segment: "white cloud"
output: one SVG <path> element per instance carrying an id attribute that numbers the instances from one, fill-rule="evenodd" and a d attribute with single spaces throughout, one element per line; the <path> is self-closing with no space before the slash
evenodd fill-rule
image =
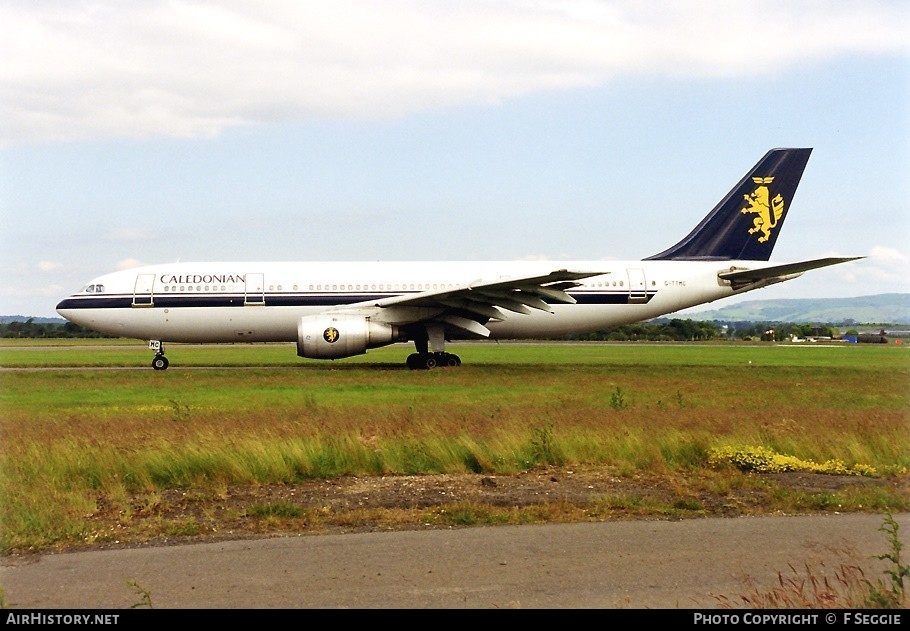
<path id="1" fill-rule="evenodd" d="M 128 227 L 124 228 L 113 229 L 106 235 L 108 240 L 119 242 L 131 242 L 148 240 L 150 237 L 149 233 L 139 228 Z"/>
<path id="2" fill-rule="evenodd" d="M 36 294 L 43 297 L 52 298 L 58 298 L 63 294 L 64 288 L 61 284 L 55 283 L 50 284 L 36 289 Z"/>
<path id="3" fill-rule="evenodd" d="M 39 270 L 43 272 L 54 272 L 60 270 L 64 268 L 63 264 L 57 262 L 47 261 L 40 261 L 37 265 Z"/>
<path id="4" fill-rule="evenodd" d="M 905 267 L 910 267 L 910 256 L 894 248 L 883 246 L 874 246 L 871 250 L 869 256 L 874 260 L 880 264 L 890 264 Z"/>
<path id="5" fill-rule="evenodd" d="M 62 285 L 55 283 L 47 285 L 11 286 L 4 288 L 0 296 L 4 297 L 21 298 L 30 298 L 34 297 L 49 298 L 59 298 L 64 292 Z"/>
<path id="6" fill-rule="evenodd" d="M 859 262 L 865 264 L 861 266 L 861 271 L 857 274 L 859 282 L 866 285 L 883 284 L 888 283 L 902 288 L 898 291 L 910 292 L 910 256 L 893 248 L 881 246 L 876 246 L 871 249 L 868 259 Z"/>
<path id="7" fill-rule="evenodd" d="M 117 263 L 116 268 L 118 270 L 122 270 L 129 269 L 145 265 L 142 261 L 134 258 L 129 258 L 120 261 Z"/>
<path id="8" fill-rule="evenodd" d="M 427 3 L 414 0 L 314 2 L 292 0 L 207 2 L 152 0 L 111 3 L 86 0 L 80 2 L 3 4 L 0 18 L 0 145 L 102 138 L 163 136 L 207 138 L 231 126 L 320 117 L 395 117 L 439 107 L 493 103 L 536 91 L 603 84 L 618 76 L 643 73 L 662 76 L 754 76 L 846 54 L 905 54 L 910 48 L 910 12 L 906 3 L 881 1 L 797 3 L 779 0 L 756 3 L 713 2 L 702 0 L 639 2 L 467 0 L 457 3 Z"/>

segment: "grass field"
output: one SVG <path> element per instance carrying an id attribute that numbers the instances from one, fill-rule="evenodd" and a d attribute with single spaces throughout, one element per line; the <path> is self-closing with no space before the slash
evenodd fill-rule
<path id="1" fill-rule="evenodd" d="M 411 372 L 403 366 L 411 347 L 399 345 L 332 362 L 300 360 L 292 344 L 200 346 L 169 344 L 170 370 L 153 372 L 145 344 L 121 341 L 77 342 L 0 341 L 0 436 L 1 550 L 40 550 L 92 543 L 197 533 L 206 528 L 205 498 L 225 498 L 234 487 L 255 488 L 348 476 L 513 475 L 549 466 L 599 468 L 617 478 L 659 475 L 678 484 L 682 479 L 724 498 L 761 484 L 768 510 L 908 510 L 910 503 L 903 480 L 910 463 L 910 349 L 900 345 L 812 344 L 461 344 L 448 347 L 463 358 L 461 368 Z M 332 516 L 282 500 L 235 507 L 234 519 L 258 520 L 258 528 L 302 529 L 330 521 Z M 797 470 L 877 480 L 873 486 L 836 488 L 800 495 L 770 486 L 761 473 Z M 633 502 L 615 497 L 594 499 L 582 515 L 562 507 L 563 518 L 609 518 Z M 201 517 L 160 511 L 165 494 L 175 491 L 203 499 Z M 498 523 L 523 518 L 475 505 L 459 507 L 475 516 L 463 523 Z M 705 515 L 705 502 L 676 500 L 651 510 Z M 416 520 L 438 519 L 430 506 Z M 547 518 L 537 505 L 534 520 Z"/>

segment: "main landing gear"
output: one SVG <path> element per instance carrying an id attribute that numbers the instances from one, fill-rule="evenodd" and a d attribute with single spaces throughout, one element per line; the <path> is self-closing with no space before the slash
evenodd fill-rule
<path id="1" fill-rule="evenodd" d="M 150 340 L 149 344 L 149 348 L 155 351 L 156 354 L 151 363 L 154 370 L 166 370 L 170 364 L 164 354 L 164 347 L 160 340 Z"/>
<path id="2" fill-rule="evenodd" d="M 456 367 L 461 365 L 461 359 L 456 355 L 445 351 L 445 339 L 444 330 L 441 325 L 433 323 L 425 325 L 422 331 L 419 331 L 414 339 L 415 346 L 417 352 L 409 355 L 406 361 L 407 368 L 413 369 L 429 369 L 437 367 Z"/>
<path id="3" fill-rule="evenodd" d="M 461 365 L 461 360 L 457 355 L 446 352 L 424 352 L 422 353 L 414 353 L 408 356 L 406 363 L 409 369 L 430 369 L 438 366 L 449 367 L 456 367 Z"/>

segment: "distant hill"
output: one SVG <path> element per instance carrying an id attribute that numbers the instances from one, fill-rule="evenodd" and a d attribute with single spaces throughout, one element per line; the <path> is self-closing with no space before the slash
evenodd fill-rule
<path id="1" fill-rule="evenodd" d="M 838 324 L 843 323 L 856 323 L 860 324 L 883 323 L 910 325 L 910 294 L 892 293 L 849 298 L 811 299 L 787 299 L 747 301 L 713 310 L 687 312 L 686 317 L 695 320 L 744 321 L 755 322 L 824 323 Z"/>

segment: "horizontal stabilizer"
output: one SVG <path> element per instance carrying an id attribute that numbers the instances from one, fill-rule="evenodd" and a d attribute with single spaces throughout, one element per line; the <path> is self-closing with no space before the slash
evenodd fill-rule
<path id="1" fill-rule="evenodd" d="M 860 256 L 853 257 L 832 257 L 751 269 L 733 269 L 717 274 L 720 279 L 730 281 L 734 288 L 738 288 L 763 281 L 784 280 L 789 277 L 811 270 L 864 258 Z"/>

